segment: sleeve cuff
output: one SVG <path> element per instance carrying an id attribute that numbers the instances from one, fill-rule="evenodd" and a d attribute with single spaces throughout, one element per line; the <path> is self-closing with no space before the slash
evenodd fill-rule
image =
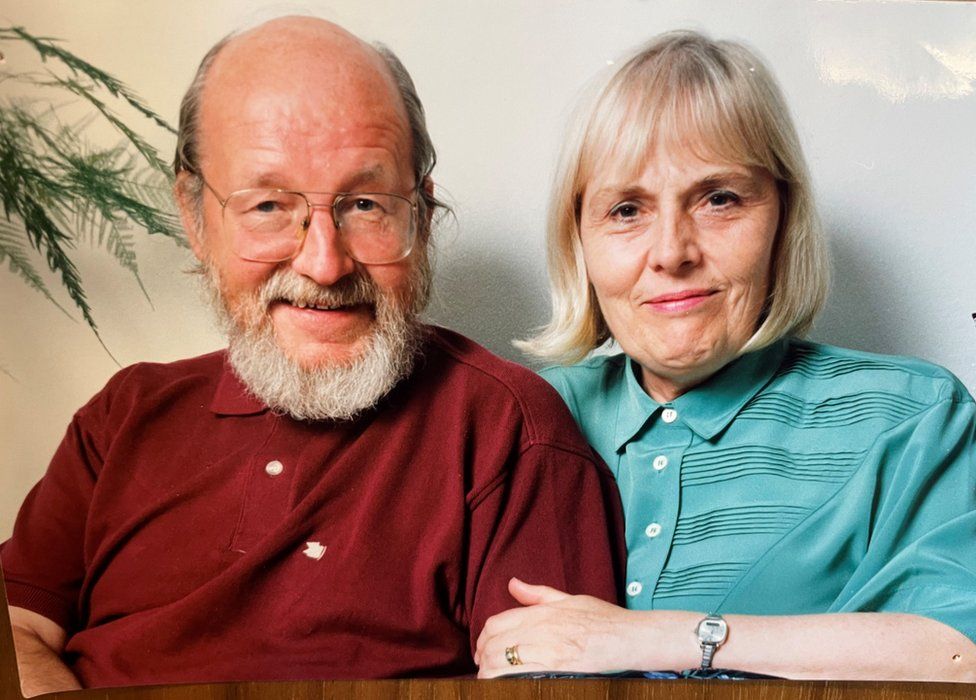
<path id="1" fill-rule="evenodd" d="M 7 579 L 5 583 L 8 605 L 27 609 L 51 620 L 66 630 L 72 629 L 74 622 L 74 605 L 45 590 Z"/>

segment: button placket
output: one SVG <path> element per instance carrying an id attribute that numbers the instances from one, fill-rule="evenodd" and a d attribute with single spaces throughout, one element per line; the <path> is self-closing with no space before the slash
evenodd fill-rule
<path id="1" fill-rule="evenodd" d="M 287 512 L 291 487 L 296 471 L 293 457 L 289 454 L 282 454 L 282 450 L 266 442 L 263 449 L 254 452 L 248 462 L 247 467 L 249 475 L 243 497 L 241 515 L 232 541 L 231 550 L 246 552 Z"/>
<path id="2" fill-rule="evenodd" d="M 680 420 L 679 410 L 667 406 L 659 408 L 658 420 L 651 423 L 648 430 L 626 449 L 621 459 L 622 472 L 630 477 L 621 482 L 621 493 L 630 505 L 627 531 L 628 559 L 628 582 L 641 585 L 637 595 L 628 590 L 628 606 L 637 609 L 653 609 L 656 586 L 666 567 L 680 507 L 679 489 L 683 456 L 694 442 L 695 436 L 688 426 Z"/>

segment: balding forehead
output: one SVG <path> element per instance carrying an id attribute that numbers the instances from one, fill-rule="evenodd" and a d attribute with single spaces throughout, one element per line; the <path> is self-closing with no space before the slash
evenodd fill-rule
<path id="1" fill-rule="evenodd" d="M 282 66 L 293 68 L 311 66 L 326 71 L 375 73 L 395 88 L 394 82 L 384 61 L 375 48 L 337 25 L 321 19 L 308 17 L 286 17 L 267 22 L 232 38 L 223 49 L 214 64 L 214 69 L 225 69 L 228 65 L 258 70 L 263 66 L 267 69 Z"/>
<path id="2" fill-rule="evenodd" d="M 280 49 L 292 44 L 303 45 L 306 49 L 326 51 L 336 50 L 349 54 L 360 52 L 365 55 L 376 54 L 375 50 L 368 44 L 338 25 L 321 19 L 309 17 L 285 17 L 269 21 L 236 36 L 228 44 L 228 48 L 236 46 L 243 50 L 274 47 Z"/>
<path id="3" fill-rule="evenodd" d="M 369 108 L 375 110 L 383 103 L 401 119 L 406 120 L 406 110 L 395 81 L 385 61 L 376 49 L 335 24 L 320 19 L 307 17 L 288 17 L 270 21 L 231 39 L 216 57 L 205 83 L 203 98 L 205 106 L 216 93 L 226 98 L 229 93 L 280 88 L 284 83 L 296 90 L 332 91 L 336 99 L 353 100 L 364 99 Z"/>

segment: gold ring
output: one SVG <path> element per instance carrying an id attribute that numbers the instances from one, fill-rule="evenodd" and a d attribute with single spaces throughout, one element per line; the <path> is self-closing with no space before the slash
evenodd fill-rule
<path id="1" fill-rule="evenodd" d="M 505 656 L 507 661 L 510 665 L 515 666 L 522 665 L 523 663 L 518 653 L 517 646 L 518 645 L 514 645 L 505 649 Z"/>

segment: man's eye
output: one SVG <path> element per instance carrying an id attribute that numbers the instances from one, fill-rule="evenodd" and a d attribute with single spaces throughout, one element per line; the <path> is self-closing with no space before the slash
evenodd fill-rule
<path id="1" fill-rule="evenodd" d="M 261 213 L 273 213 L 281 209 L 281 203 L 273 200 L 266 200 L 260 202 L 254 206 L 254 210 Z"/>
<path id="2" fill-rule="evenodd" d="M 337 212 L 341 215 L 350 215 L 368 219 L 385 216 L 388 210 L 384 207 L 381 196 L 376 197 L 368 196 L 353 196 L 344 199 L 339 203 Z"/>

